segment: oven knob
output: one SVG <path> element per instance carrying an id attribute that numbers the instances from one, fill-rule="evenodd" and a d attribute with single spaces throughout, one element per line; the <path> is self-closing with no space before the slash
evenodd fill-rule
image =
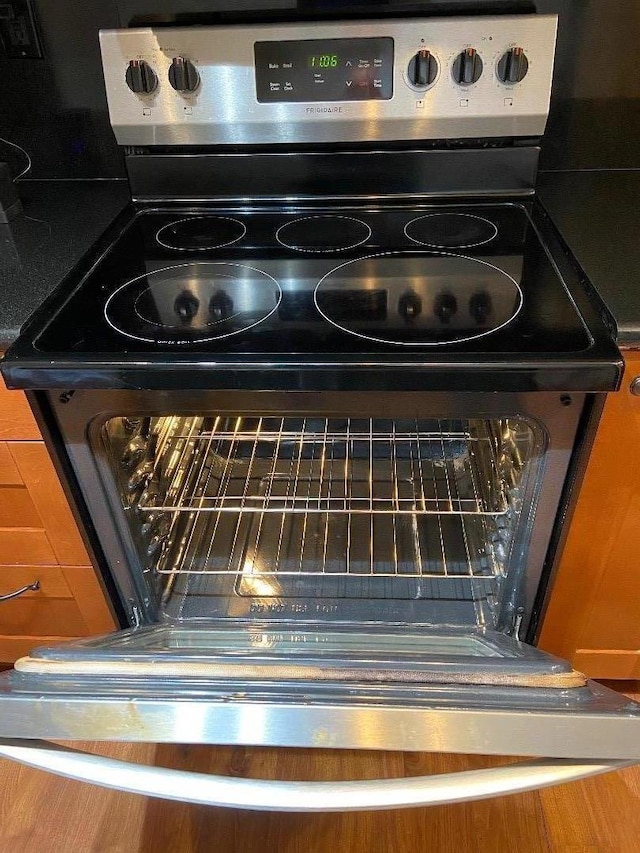
<path id="1" fill-rule="evenodd" d="M 469 301 L 469 314 L 479 324 L 484 323 L 492 313 L 492 301 L 490 295 L 485 292 L 479 292 L 472 295 Z"/>
<path id="2" fill-rule="evenodd" d="M 154 91 L 158 84 L 158 79 L 154 71 L 147 63 L 142 60 L 130 60 L 125 76 L 126 82 L 130 90 L 138 94 L 148 94 Z"/>
<path id="3" fill-rule="evenodd" d="M 398 298 L 398 312 L 403 319 L 408 322 L 412 321 L 418 317 L 422 311 L 422 300 L 419 295 L 412 291 L 409 291 Z"/>
<path id="4" fill-rule="evenodd" d="M 483 63 L 475 48 L 469 47 L 460 53 L 454 62 L 452 71 L 455 82 L 463 86 L 467 86 L 477 82 L 483 71 Z"/>
<path id="5" fill-rule="evenodd" d="M 425 49 L 422 49 L 412 57 L 409 63 L 407 71 L 408 79 L 413 86 L 420 88 L 425 88 L 431 85 L 435 80 L 438 70 L 438 64 L 431 52 Z"/>
<path id="6" fill-rule="evenodd" d="M 442 323 L 448 324 L 457 311 L 457 299 L 453 294 L 447 293 L 442 293 L 436 297 L 433 308 L 435 316 L 439 318 Z"/>
<path id="7" fill-rule="evenodd" d="M 200 304 L 200 300 L 189 291 L 184 291 L 176 297 L 174 304 L 174 310 L 179 319 L 183 322 L 189 322 L 197 315 Z"/>
<path id="8" fill-rule="evenodd" d="M 178 56 L 173 58 L 168 74 L 170 84 L 177 92 L 194 92 L 198 87 L 200 82 L 200 78 L 197 70 L 194 64 L 183 56 Z"/>
<path id="9" fill-rule="evenodd" d="M 497 76 L 504 84 L 515 84 L 521 82 L 527 74 L 529 65 L 527 57 L 522 47 L 515 47 L 508 50 L 500 59 L 497 66 Z"/>
<path id="10" fill-rule="evenodd" d="M 216 321 L 220 321 L 226 319 L 232 315 L 233 311 L 233 301 L 223 290 L 214 293 L 209 302 L 209 315 Z"/>

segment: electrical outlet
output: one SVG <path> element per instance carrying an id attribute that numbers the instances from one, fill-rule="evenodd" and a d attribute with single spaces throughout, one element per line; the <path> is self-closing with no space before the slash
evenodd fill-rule
<path id="1" fill-rule="evenodd" d="M 33 7 L 30 0 L 12 0 L 8 2 L 0 0 L 0 53 L 12 58 L 22 58 L 26 57 L 39 58 L 43 56 L 36 25 Z"/>

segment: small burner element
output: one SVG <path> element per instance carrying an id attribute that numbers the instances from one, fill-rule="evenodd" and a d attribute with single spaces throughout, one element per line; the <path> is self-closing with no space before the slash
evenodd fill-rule
<path id="1" fill-rule="evenodd" d="M 352 217 L 337 215 L 320 215 L 301 218 L 286 223 L 278 228 L 275 235 L 278 242 L 285 247 L 298 251 L 311 253 L 343 251 L 354 248 L 365 243 L 372 236 L 371 228 L 363 221 Z"/>
<path id="2" fill-rule="evenodd" d="M 414 347 L 441 346 L 471 341 L 493 333 L 511 323 L 519 313 L 523 304 L 522 290 L 513 275 L 487 261 L 455 254 L 417 252 L 396 252 L 375 255 L 343 263 L 324 276 L 315 288 L 314 300 L 319 313 L 335 327 L 351 335 L 377 343 Z M 516 265 L 508 256 L 503 259 L 505 265 L 515 271 Z"/>
<path id="3" fill-rule="evenodd" d="M 405 227 L 404 231 L 406 236 L 415 243 L 434 248 L 466 248 L 482 245 L 491 241 L 498 235 L 498 227 L 487 218 L 465 213 L 436 213 L 422 216 L 411 220 Z"/>
<path id="4" fill-rule="evenodd" d="M 207 215 L 185 218 L 168 224 L 159 229 L 156 235 L 156 241 L 163 247 L 179 251 L 205 251 L 228 246 L 241 240 L 246 233 L 246 226 L 240 221 L 231 217 Z"/>
<path id="5" fill-rule="evenodd" d="M 211 263 L 184 264 L 154 271 L 133 279 L 118 288 L 107 300 L 104 311 L 106 320 L 114 330 L 132 339 L 158 344 L 186 345 L 221 339 L 247 331 L 267 319 L 278 308 L 282 295 L 278 282 L 266 273 L 245 264 Z"/>

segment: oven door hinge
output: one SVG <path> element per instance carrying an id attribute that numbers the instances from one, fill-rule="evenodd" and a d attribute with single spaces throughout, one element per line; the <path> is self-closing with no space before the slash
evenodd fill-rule
<path id="1" fill-rule="evenodd" d="M 525 608 L 521 606 L 517 608 L 513 615 L 512 620 L 512 624 L 510 629 L 507 633 L 516 639 L 520 639 L 520 633 L 525 611 Z"/>
<path id="2" fill-rule="evenodd" d="M 139 628 L 142 623 L 142 619 L 139 606 L 131 600 L 129 603 L 129 620 L 131 625 L 135 628 Z"/>

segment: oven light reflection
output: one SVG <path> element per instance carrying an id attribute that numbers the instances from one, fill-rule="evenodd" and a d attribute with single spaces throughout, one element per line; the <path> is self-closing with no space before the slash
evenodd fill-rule
<path id="1" fill-rule="evenodd" d="M 242 587 L 255 596 L 272 597 L 279 596 L 282 591 L 281 587 L 278 581 L 275 577 L 261 574 L 261 568 L 253 559 L 247 559 L 244 563 L 241 573 L 242 575 Z"/>

